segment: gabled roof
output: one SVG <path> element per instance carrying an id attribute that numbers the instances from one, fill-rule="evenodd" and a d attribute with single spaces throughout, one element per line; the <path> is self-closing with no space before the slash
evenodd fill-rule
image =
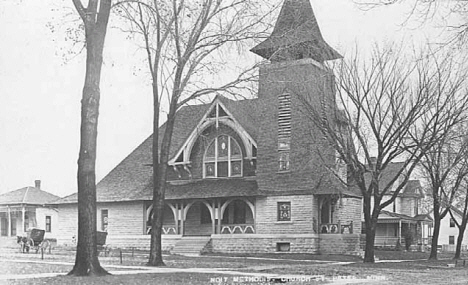
<path id="1" fill-rule="evenodd" d="M 0 205 L 13 205 L 22 204 L 37 205 L 41 205 L 46 204 L 55 200 L 61 198 L 50 193 L 39 189 L 35 187 L 25 187 L 20 189 L 8 192 L 0 195 Z"/>
<path id="2" fill-rule="evenodd" d="M 379 186 L 381 190 L 382 188 L 387 186 L 390 182 L 398 173 L 403 167 L 404 169 L 405 163 L 403 162 L 392 162 L 387 165 L 387 166 L 382 172 L 381 174 Z M 365 176 L 366 186 L 368 186 L 372 178 L 371 173 L 367 173 L 363 176 Z M 387 192 L 390 193 L 391 191 Z M 395 181 L 398 182 L 398 180 Z"/>
<path id="3" fill-rule="evenodd" d="M 308 57 L 312 58 L 320 62 L 341 58 L 342 56 L 327 44 L 323 38 L 309 0 L 285 0 L 273 31 L 271 35 L 267 39 L 251 49 L 251 51 L 267 59 L 271 59 L 275 61 L 293 59 L 298 56 L 303 58 Z"/>
<path id="4" fill-rule="evenodd" d="M 144 200 L 151 194 L 146 192 L 152 184 L 152 142 L 153 136 L 151 135 L 102 179 L 97 185 L 97 202 Z M 186 106 L 180 109 L 177 113 L 170 150 L 170 158 L 175 155 L 204 115 L 208 110 L 212 103 L 209 104 Z M 257 133 L 258 112 L 255 112 L 257 100 L 255 99 L 235 101 L 219 96 L 212 101 L 219 99 L 252 137 L 256 139 Z M 54 204 L 71 203 L 76 203 L 77 199 L 76 193 L 53 202 Z M 165 128 L 165 124 L 159 128 L 159 138 L 161 143 Z M 248 183 L 238 182 L 249 189 L 252 188 L 251 182 Z M 195 185 L 205 185 L 201 183 Z M 212 182 L 210 185 L 214 187 Z M 168 189 L 168 193 L 172 190 Z"/>
<path id="5" fill-rule="evenodd" d="M 400 194 L 403 197 L 408 197 L 423 198 L 424 196 L 421 185 L 419 180 L 409 180 L 407 184 L 403 190 Z"/>
<path id="6" fill-rule="evenodd" d="M 243 141 L 246 148 L 246 155 L 251 157 L 251 145 L 256 146 L 257 125 L 259 113 L 256 109 L 257 99 L 242 100 L 234 101 L 218 95 L 208 106 L 200 116 L 190 124 L 190 129 L 183 129 L 183 135 L 181 135 L 177 145 L 172 145 L 169 160 L 170 165 L 174 164 L 180 155 L 184 154 L 181 163 L 189 163 L 189 156 L 191 148 L 204 129 L 216 123 L 213 119 L 217 120 L 221 123 L 225 124 L 234 129 L 239 135 Z M 227 114 L 216 119 L 210 116 L 213 110 L 216 112 L 217 105 Z"/>

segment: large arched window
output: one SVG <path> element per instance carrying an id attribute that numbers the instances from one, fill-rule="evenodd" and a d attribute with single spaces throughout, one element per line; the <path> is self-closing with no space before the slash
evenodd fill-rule
<path id="1" fill-rule="evenodd" d="M 238 177 L 242 176 L 242 154 L 241 149 L 236 140 L 229 136 L 225 135 L 220 135 L 212 141 L 206 151 L 204 158 L 204 177 L 208 178 L 223 177 Z"/>

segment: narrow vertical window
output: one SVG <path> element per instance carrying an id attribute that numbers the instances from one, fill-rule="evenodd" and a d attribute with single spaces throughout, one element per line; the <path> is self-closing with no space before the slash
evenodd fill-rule
<path id="1" fill-rule="evenodd" d="M 278 96 L 278 171 L 288 171 L 290 167 L 289 160 L 291 136 L 291 98 L 290 94 L 286 93 Z"/>
<path id="2" fill-rule="evenodd" d="M 277 220 L 280 221 L 291 221 L 291 203 L 289 202 L 278 202 L 278 213 Z"/>
<path id="3" fill-rule="evenodd" d="M 451 229 L 453 227 L 455 227 L 455 222 L 451 217 L 450 220 L 450 225 Z"/>
<path id="4" fill-rule="evenodd" d="M 449 243 L 450 245 L 454 245 L 455 244 L 454 239 L 456 237 L 452 236 L 449 236 Z"/>
<path id="5" fill-rule="evenodd" d="M 103 209 L 102 211 L 101 209 L 101 230 L 107 232 L 108 228 L 108 211 L 107 209 Z"/>
<path id="6" fill-rule="evenodd" d="M 45 228 L 46 232 L 51 232 L 51 216 L 46 216 L 45 219 Z"/>

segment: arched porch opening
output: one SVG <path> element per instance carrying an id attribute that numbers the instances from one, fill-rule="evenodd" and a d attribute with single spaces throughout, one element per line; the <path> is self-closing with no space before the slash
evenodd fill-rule
<path id="1" fill-rule="evenodd" d="M 213 222 L 212 211 L 211 206 L 205 201 L 198 200 L 188 204 L 185 209 L 184 226 L 184 236 L 203 236 L 212 234 L 212 226 Z"/>
<path id="2" fill-rule="evenodd" d="M 175 209 L 172 205 L 166 204 L 164 208 L 163 217 L 163 225 L 162 234 L 178 234 L 178 228 L 175 216 Z M 151 233 L 152 225 L 152 221 L 154 213 L 153 209 L 153 205 L 149 205 L 151 206 L 147 209 L 146 218 L 147 222 L 146 223 L 146 233 L 149 234 Z"/>
<path id="3" fill-rule="evenodd" d="M 221 227 L 220 234 L 240 234 L 255 233 L 255 208 L 253 203 L 247 199 L 243 198 L 235 198 L 226 201 L 222 206 L 220 211 L 221 213 Z"/>

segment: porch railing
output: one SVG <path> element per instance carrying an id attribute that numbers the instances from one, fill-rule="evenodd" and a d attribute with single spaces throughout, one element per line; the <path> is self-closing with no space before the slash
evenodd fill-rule
<path id="1" fill-rule="evenodd" d="M 253 224 L 228 224 L 226 225 L 221 225 L 221 234 L 244 234 L 255 233 L 255 228 Z"/>
<path id="2" fill-rule="evenodd" d="M 343 224 L 339 222 L 337 223 L 325 223 L 320 225 L 320 233 L 323 234 L 352 234 L 353 232 L 353 223 L 351 220 L 351 222 L 347 224 Z"/>
<path id="3" fill-rule="evenodd" d="M 177 233 L 177 229 L 175 225 L 164 225 L 162 228 L 162 234 L 167 235 L 176 235 Z M 147 234 L 150 234 L 152 226 L 147 226 L 146 231 Z"/>

